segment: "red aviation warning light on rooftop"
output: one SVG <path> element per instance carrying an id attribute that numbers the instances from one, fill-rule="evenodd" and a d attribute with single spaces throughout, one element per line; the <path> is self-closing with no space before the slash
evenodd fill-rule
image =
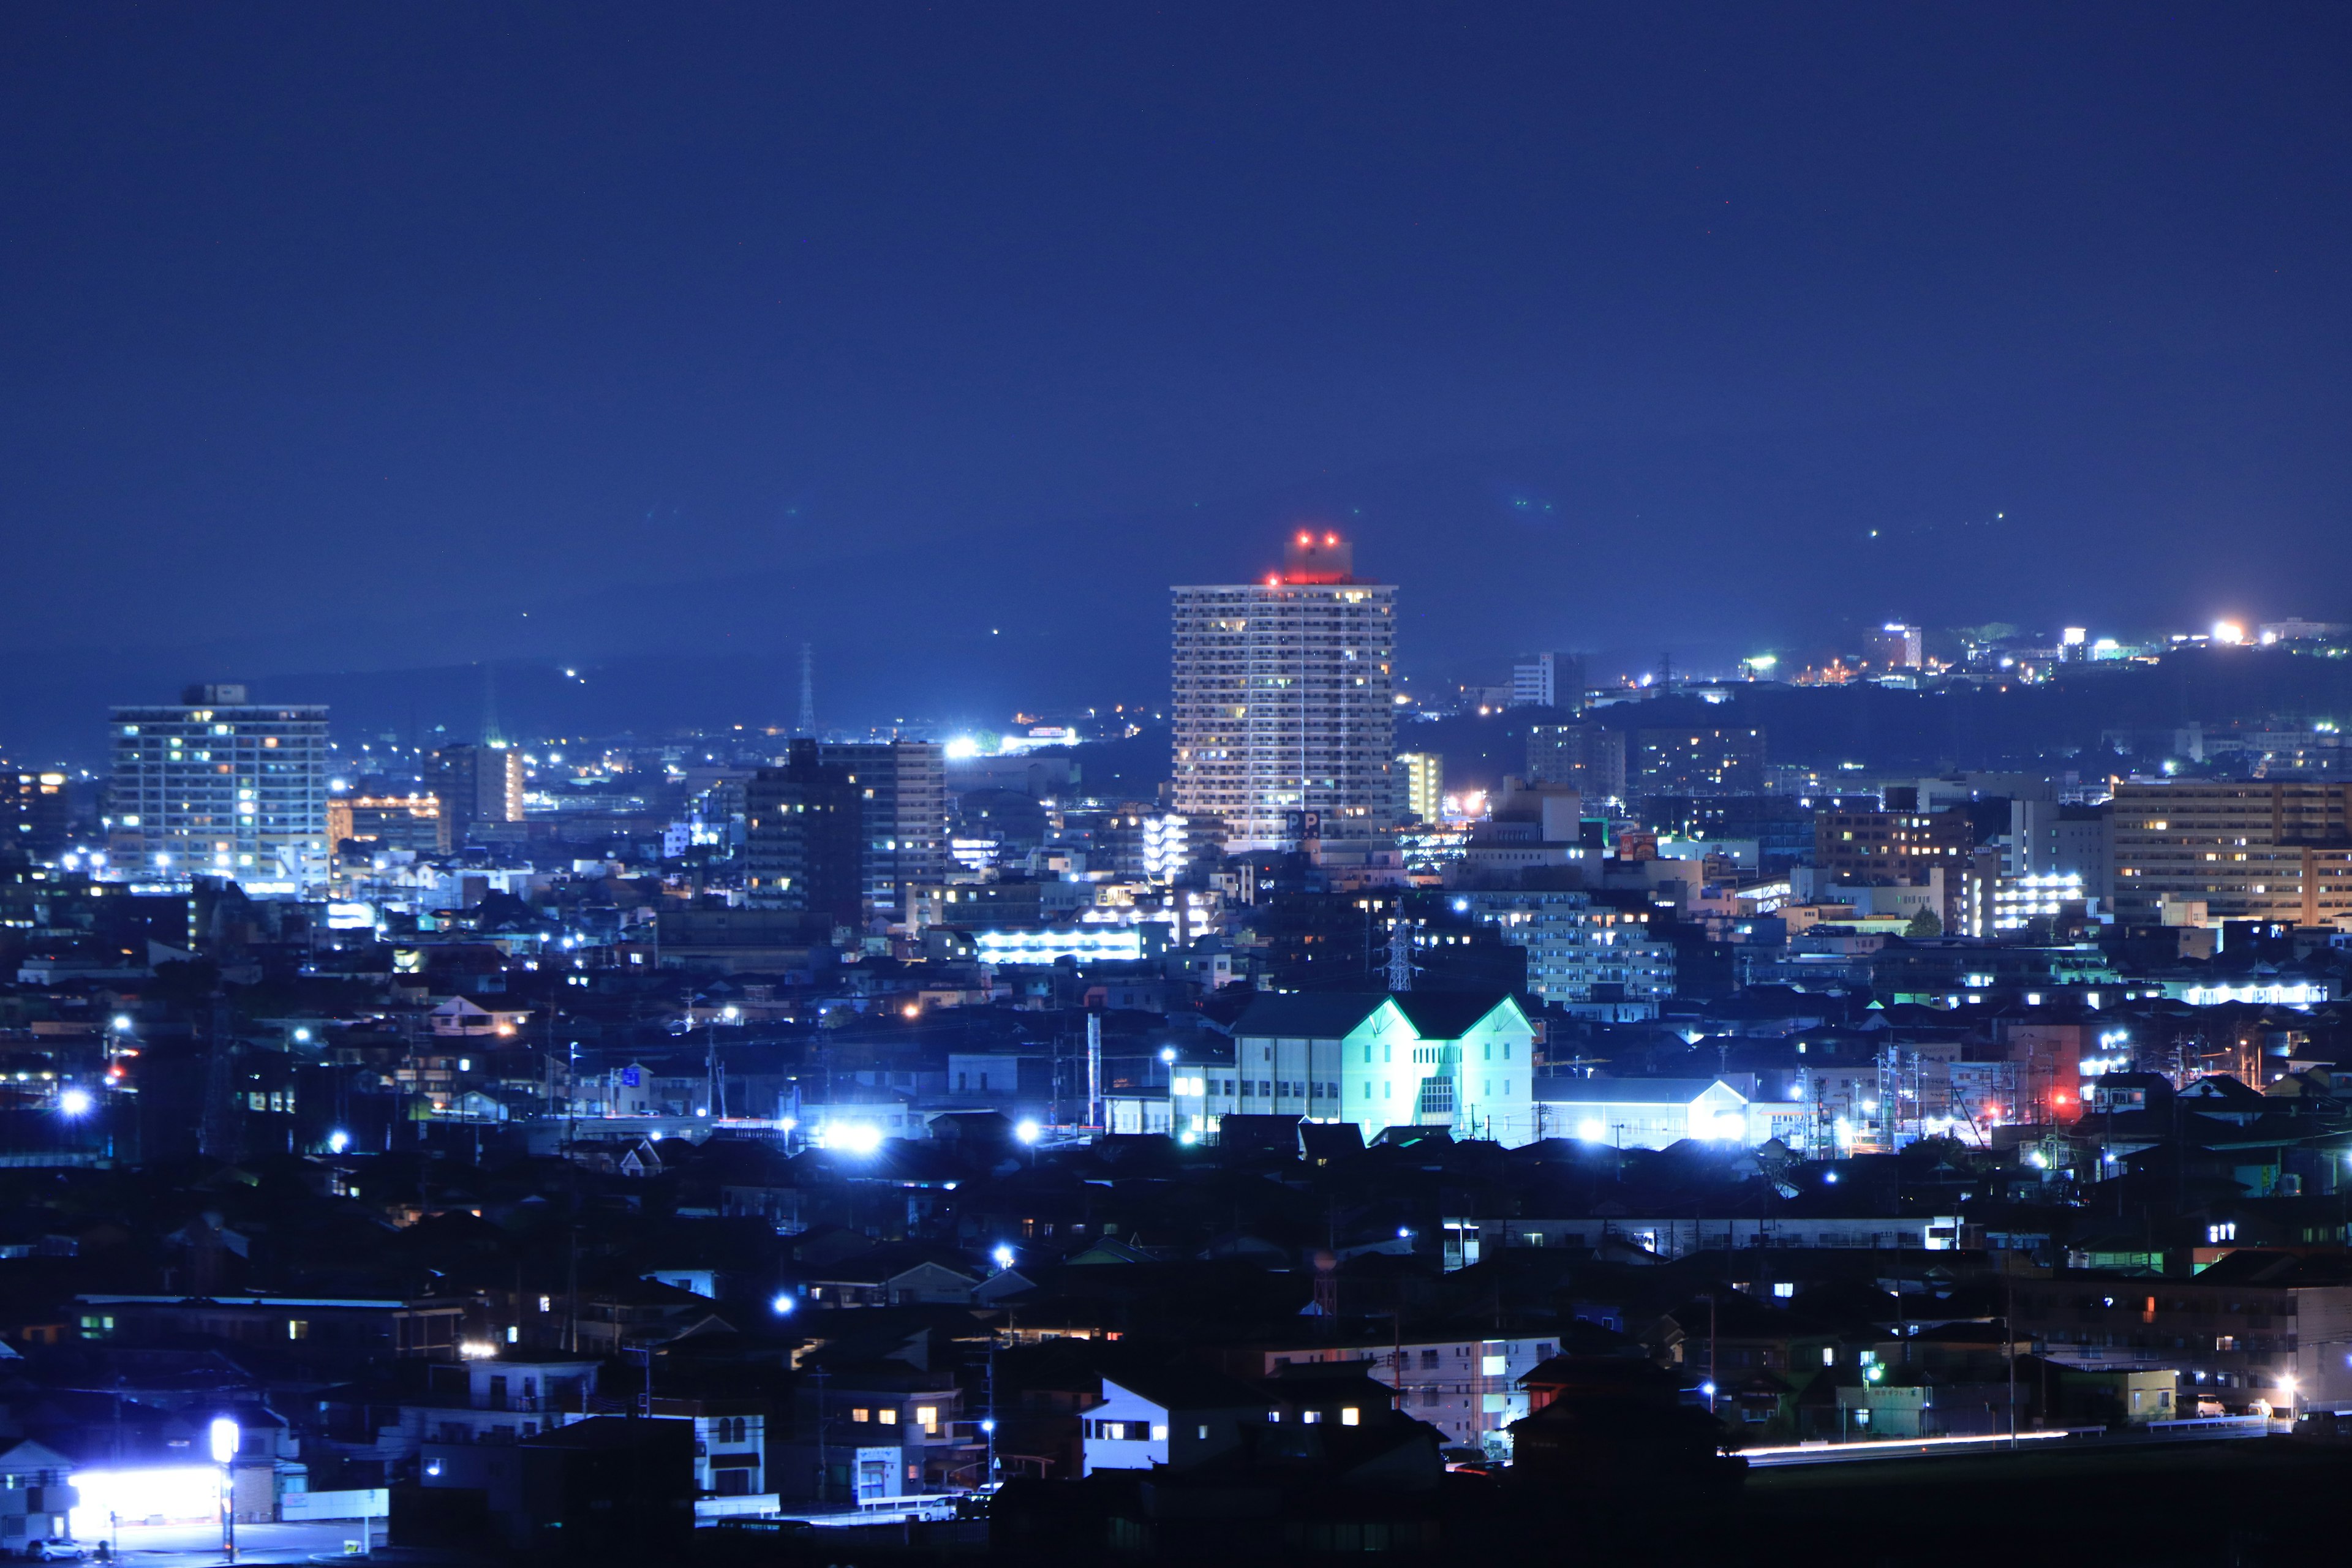
<path id="1" fill-rule="evenodd" d="M 1288 542 L 1285 564 L 1278 580 L 1289 584 L 1334 584 L 1353 582 L 1352 546 L 1335 531 L 1299 531 Z"/>

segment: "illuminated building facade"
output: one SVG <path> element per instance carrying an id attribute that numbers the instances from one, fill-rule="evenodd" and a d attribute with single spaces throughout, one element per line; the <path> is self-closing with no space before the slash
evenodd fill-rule
<path id="1" fill-rule="evenodd" d="M 329 878 L 327 708 L 253 703 L 242 684 L 191 687 L 178 705 L 120 706 L 110 710 L 111 765 L 106 821 L 111 876 L 134 881 L 180 882 L 194 877 L 234 878 L 251 897 L 296 897 L 321 888 Z"/>
<path id="2" fill-rule="evenodd" d="M 1396 761 L 1405 773 L 1407 812 L 1424 825 L 1434 826 L 1443 819 L 1444 761 L 1441 754 L 1431 752 L 1408 752 L 1397 756 Z"/>
<path id="3" fill-rule="evenodd" d="M 2129 923 L 2161 924 L 2165 906 L 2202 905 L 2208 921 L 2253 919 L 2316 926 L 2352 912 L 2352 783 L 2315 779 L 2119 783 L 2111 804 L 2115 907 L 2118 919 Z"/>
<path id="4" fill-rule="evenodd" d="M 1175 808 L 1187 816 L 1213 816 L 1224 823 L 1231 852 L 1295 847 L 1307 838 L 1362 837 L 1394 826 L 1405 808 L 1404 772 L 1394 755 L 1395 588 L 1355 578 L 1350 547 L 1335 534 L 1301 532 L 1291 540 L 1284 570 L 1255 584 L 1173 588 L 1173 694 Z"/>

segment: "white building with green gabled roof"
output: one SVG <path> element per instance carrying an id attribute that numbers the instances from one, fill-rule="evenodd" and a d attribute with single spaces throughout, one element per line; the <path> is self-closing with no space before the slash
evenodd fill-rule
<path id="1" fill-rule="evenodd" d="M 1513 1147 L 1538 1136 L 1531 1089 L 1534 1027 L 1514 997 L 1416 991 L 1412 993 L 1317 993 L 1265 996 L 1252 1004 L 1234 1027 L 1231 1061 L 1193 1052 L 1171 1067 L 1171 1122 L 1180 1137 L 1213 1138 L 1223 1114 L 1294 1115 L 1328 1122 L 1354 1122 L 1368 1140 L 1394 1126 L 1441 1127 L 1462 1138 L 1487 1139 Z"/>

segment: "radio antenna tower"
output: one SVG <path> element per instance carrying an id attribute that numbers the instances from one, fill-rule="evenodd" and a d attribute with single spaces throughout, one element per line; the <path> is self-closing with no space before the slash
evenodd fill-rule
<path id="1" fill-rule="evenodd" d="M 815 711 L 814 695 L 814 658 L 812 643 L 804 641 L 802 645 L 800 668 L 800 705 L 796 734 L 813 738 L 816 735 Z"/>

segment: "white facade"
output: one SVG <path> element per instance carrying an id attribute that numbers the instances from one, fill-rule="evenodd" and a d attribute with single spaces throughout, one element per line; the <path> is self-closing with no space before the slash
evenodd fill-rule
<path id="1" fill-rule="evenodd" d="M 1750 1143 L 1750 1099 L 1721 1079 L 1618 1079 L 1593 1078 L 1548 1081 L 1538 1102 L 1547 1126 L 1543 1136 L 1564 1137 L 1621 1148 L 1662 1149 L 1686 1140 Z"/>
<path id="2" fill-rule="evenodd" d="M 1082 1419 L 1085 1472 L 1089 1475 L 1099 1469 L 1146 1469 L 1169 1461 L 1171 1411 L 1107 1379 L 1103 1380 L 1104 1403 L 1086 1412 Z"/>
<path id="3" fill-rule="evenodd" d="M 1394 587 L 1353 580 L 1297 582 L 1276 576 L 1265 583 L 1173 588 L 1174 809 L 1187 816 L 1222 820 L 1230 851 L 1295 847 L 1307 835 L 1344 837 L 1395 824 L 1404 806 L 1403 776 L 1394 758 Z"/>
<path id="4" fill-rule="evenodd" d="M 1513 666 L 1510 706 L 1579 709 L 1581 704 L 1581 662 L 1573 655 L 1545 652 Z"/>
<path id="5" fill-rule="evenodd" d="M 1463 1138 L 1488 1139 L 1514 1147 L 1541 1137 L 1532 1097 L 1533 1029 L 1516 1003 L 1506 1000 L 1453 1031 L 1433 1026 L 1426 1037 L 1413 1022 L 1416 997 L 1380 999 L 1359 1015 L 1321 1024 L 1260 1024 L 1255 1011 L 1236 1026 L 1231 1063 L 1179 1059 L 1171 1073 L 1171 1130 L 1181 1138 L 1214 1136 L 1218 1119 L 1228 1113 L 1292 1115 L 1325 1121 L 1354 1121 L 1368 1140 L 1394 1126 L 1443 1126 Z"/>

